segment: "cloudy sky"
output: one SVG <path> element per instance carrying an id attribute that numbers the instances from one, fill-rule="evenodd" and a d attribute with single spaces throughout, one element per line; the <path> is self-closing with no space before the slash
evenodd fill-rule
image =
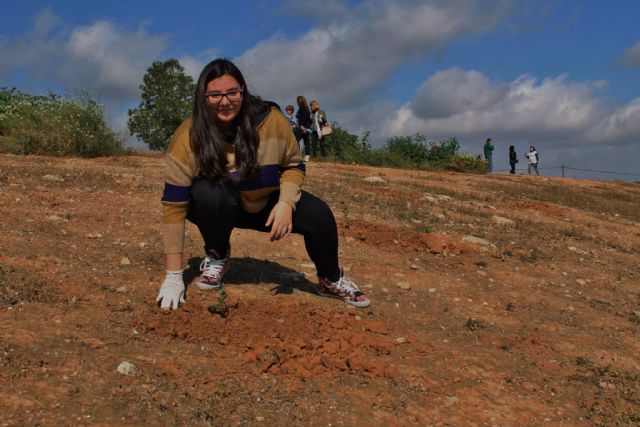
<path id="1" fill-rule="evenodd" d="M 514 144 L 521 156 L 531 144 L 541 153 L 541 167 L 556 167 L 564 164 L 575 168 L 640 173 L 640 3 L 636 0 L 601 1 L 597 0 L 466 0 L 268 1 L 133 1 L 88 2 L 84 0 L 3 2 L 0 20 L 0 86 L 36 93 L 72 91 L 81 88 L 90 90 L 105 104 L 112 125 L 121 130 L 126 130 L 126 110 L 139 103 L 139 85 L 148 66 L 154 61 L 177 57 L 191 76 L 196 76 L 207 62 L 220 56 L 234 60 L 244 72 L 253 92 L 284 105 L 294 102 L 296 95 L 318 100 L 330 119 L 354 133 L 370 130 L 375 145 L 381 145 L 390 136 L 422 133 L 431 141 L 456 135 L 466 152 L 480 154 L 486 137 L 494 138 L 496 169 L 507 169 L 507 147 Z M 639 177 L 570 171 L 573 176 L 632 179 Z M 550 168 L 543 173 L 558 174 L 559 170 Z"/>

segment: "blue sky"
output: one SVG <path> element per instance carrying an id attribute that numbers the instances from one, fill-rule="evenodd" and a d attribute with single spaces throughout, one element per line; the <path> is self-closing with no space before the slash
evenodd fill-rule
<path id="1" fill-rule="evenodd" d="M 578 168 L 640 173 L 640 2 L 632 0 L 604 1 L 521 0 L 399 1 L 386 0 L 354 1 L 186 1 L 181 3 L 157 1 L 28 1 L 3 1 L 0 19 L 0 85 L 32 92 L 90 90 L 104 103 L 114 128 L 126 130 L 126 110 L 137 104 L 143 74 L 152 61 L 176 57 L 194 77 L 209 60 L 222 56 L 233 59 L 242 68 L 253 91 L 286 106 L 299 95 L 318 100 L 330 118 L 355 133 L 370 130 L 375 144 L 381 145 L 388 136 L 421 133 L 431 140 L 457 136 L 466 152 L 479 153 L 486 137 L 494 138 L 496 168 L 507 169 L 507 147 L 514 144 L 521 155 L 533 144 L 541 154 L 541 166 L 569 165 Z M 579 173 L 596 178 L 621 178 L 625 176 Z"/>

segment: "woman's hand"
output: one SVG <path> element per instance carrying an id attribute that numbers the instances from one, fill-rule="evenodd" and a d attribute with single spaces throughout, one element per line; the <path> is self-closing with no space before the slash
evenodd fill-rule
<path id="1" fill-rule="evenodd" d="M 269 237 L 271 241 L 279 240 L 292 232 L 292 218 L 293 208 L 287 203 L 283 201 L 279 201 L 272 209 L 265 225 L 267 227 L 271 226 L 271 231 Z"/>

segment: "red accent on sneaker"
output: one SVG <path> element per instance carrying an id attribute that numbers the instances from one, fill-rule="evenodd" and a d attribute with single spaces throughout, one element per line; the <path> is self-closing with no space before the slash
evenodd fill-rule
<path id="1" fill-rule="evenodd" d="M 219 289 L 222 284 L 222 278 L 230 266 L 230 249 L 225 258 L 219 257 L 215 250 L 211 250 L 207 256 L 203 260 L 200 266 L 202 273 L 195 281 L 195 285 L 199 288 L 205 290 L 212 290 Z"/>
<path id="2" fill-rule="evenodd" d="M 333 282 L 327 278 L 319 277 L 319 291 L 320 295 L 341 299 L 347 303 L 356 307 L 361 308 L 369 306 L 371 301 L 367 295 L 360 291 L 356 284 L 348 278 L 344 277 L 344 273 L 341 268 L 341 275 L 337 282 Z"/>

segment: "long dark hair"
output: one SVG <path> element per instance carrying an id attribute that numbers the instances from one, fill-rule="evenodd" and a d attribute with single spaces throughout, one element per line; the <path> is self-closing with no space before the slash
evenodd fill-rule
<path id="1" fill-rule="evenodd" d="M 224 75 L 229 75 L 236 79 L 243 89 L 243 93 L 240 110 L 233 123 L 236 128 L 234 147 L 236 167 L 240 180 L 246 180 L 256 175 L 260 169 L 257 157 L 259 142 L 259 136 L 253 113 L 264 107 L 264 103 L 261 99 L 250 94 L 244 78 L 239 69 L 230 61 L 226 59 L 217 59 L 206 65 L 199 77 L 195 91 L 192 124 L 190 131 L 190 142 L 195 155 L 200 174 L 204 175 L 213 182 L 230 179 L 226 149 L 226 142 L 223 132 L 215 121 L 213 109 L 208 103 L 205 96 L 207 84 L 211 81 Z"/>

